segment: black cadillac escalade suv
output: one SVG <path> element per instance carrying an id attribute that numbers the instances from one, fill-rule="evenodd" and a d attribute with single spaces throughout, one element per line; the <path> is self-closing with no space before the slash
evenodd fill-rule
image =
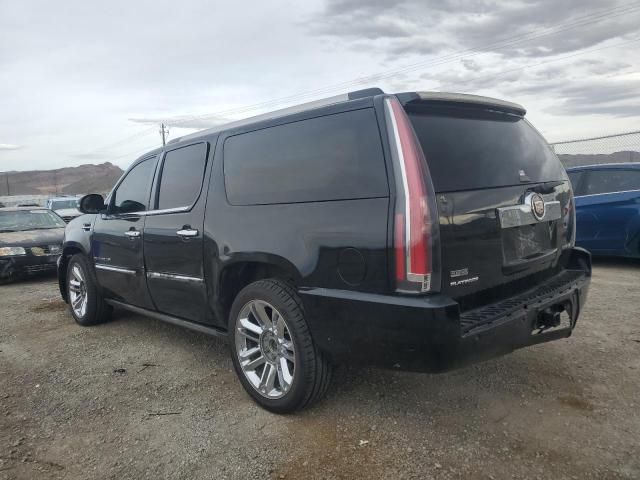
<path id="1" fill-rule="evenodd" d="M 115 306 L 227 339 L 236 371 L 245 389 L 260 405 L 274 412 L 288 412 L 309 405 L 326 391 L 334 364 L 350 360 L 416 371 L 442 371 L 538 343 L 570 336 L 586 297 L 592 268 L 588 252 L 574 247 L 575 211 L 571 187 L 563 166 L 539 133 L 525 119 L 525 110 L 518 104 L 470 95 L 418 92 L 389 95 L 378 89 L 367 89 L 245 120 L 179 138 L 137 159 L 106 198 L 92 194 L 81 199 L 82 216 L 68 224 L 59 265 L 60 290 L 78 324 L 91 325 L 106 321 Z"/>

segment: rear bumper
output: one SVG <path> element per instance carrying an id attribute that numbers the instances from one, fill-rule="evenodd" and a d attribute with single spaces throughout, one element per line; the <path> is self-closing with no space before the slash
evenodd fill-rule
<path id="1" fill-rule="evenodd" d="M 15 277 L 30 275 L 47 272 L 54 272 L 56 269 L 56 263 L 59 255 L 36 256 L 32 255 L 17 256 L 0 258 L 0 279 L 9 279 Z"/>
<path id="2" fill-rule="evenodd" d="M 352 361 L 413 371 L 444 371 L 505 354 L 519 348 L 570 336 L 587 297 L 591 274 L 591 261 L 589 253 L 576 247 L 563 253 L 565 268 L 557 275 L 519 294 L 470 311 L 461 312 L 458 303 L 444 295 L 418 297 L 382 295 L 340 290 L 318 289 L 304 289 L 300 291 L 311 331 L 315 341 L 335 362 Z M 544 315 L 565 310 L 565 325 L 540 331 L 540 322 Z"/>

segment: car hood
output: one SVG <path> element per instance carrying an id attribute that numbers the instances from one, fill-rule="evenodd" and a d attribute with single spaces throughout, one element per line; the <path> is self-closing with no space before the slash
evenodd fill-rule
<path id="1" fill-rule="evenodd" d="M 64 209 L 58 209 L 53 211 L 60 216 L 77 216 L 81 215 L 81 213 L 78 209 L 74 208 L 68 208 Z"/>
<path id="2" fill-rule="evenodd" d="M 64 236 L 64 227 L 59 228 L 30 230 L 13 232 L 0 232 L 0 247 L 5 246 L 18 246 L 27 247 L 41 245 L 47 245 L 62 244 Z"/>

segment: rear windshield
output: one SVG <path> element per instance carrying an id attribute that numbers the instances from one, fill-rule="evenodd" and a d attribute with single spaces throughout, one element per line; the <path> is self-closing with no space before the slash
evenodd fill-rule
<path id="1" fill-rule="evenodd" d="M 521 117 L 474 108 L 442 107 L 430 105 L 408 106 L 407 111 L 427 159 L 435 190 L 442 192 L 514 185 L 538 182 L 565 180 L 566 176 L 562 165 L 545 141 L 529 123 Z"/>

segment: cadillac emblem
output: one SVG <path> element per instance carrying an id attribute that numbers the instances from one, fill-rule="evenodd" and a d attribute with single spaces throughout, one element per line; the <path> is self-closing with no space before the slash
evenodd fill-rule
<path id="1" fill-rule="evenodd" d="M 530 200 L 531 204 L 531 209 L 533 214 L 538 221 L 540 221 L 544 218 L 546 209 L 544 200 L 540 194 L 535 193 L 531 196 Z"/>

